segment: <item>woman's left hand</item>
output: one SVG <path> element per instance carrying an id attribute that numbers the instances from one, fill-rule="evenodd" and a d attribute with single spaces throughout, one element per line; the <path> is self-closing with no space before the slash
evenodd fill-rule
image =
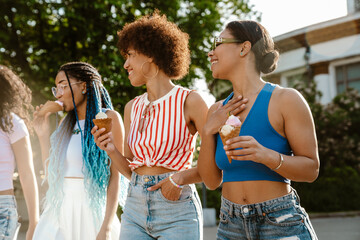
<path id="1" fill-rule="evenodd" d="M 237 160 L 250 160 L 259 163 L 264 163 L 264 162 L 267 158 L 268 153 L 268 149 L 263 146 L 256 141 L 252 136 L 239 136 L 228 140 L 225 145 L 224 148 L 228 156 L 231 156 L 232 159 Z M 237 149 L 240 148 L 242 149 Z"/>
<path id="2" fill-rule="evenodd" d="M 160 188 L 161 193 L 162 193 L 165 198 L 171 201 L 175 201 L 179 200 L 181 193 L 181 188 L 179 188 L 175 186 L 170 182 L 169 178 L 167 178 L 161 181 L 157 184 L 148 188 L 147 190 L 150 191 L 154 191 Z"/>
<path id="3" fill-rule="evenodd" d="M 96 240 L 106 240 L 110 239 L 110 229 L 106 229 L 102 227 L 101 228 L 96 238 Z"/>

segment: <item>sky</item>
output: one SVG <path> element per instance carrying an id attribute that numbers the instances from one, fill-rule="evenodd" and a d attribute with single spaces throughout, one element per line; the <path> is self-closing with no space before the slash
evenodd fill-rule
<path id="1" fill-rule="evenodd" d="M 347 14 L 347 0 L 249 0 L 249 5 L 254 5 L 253 9 L 262 13 L 261 24 L 269 31 L 270 35 L 274 37 L 294 30 L 318 23 L 344 16 Z"/>
<path id="2" fill-rule="evenodd" d="M 347 0 L 249 0 L 249 5 L 254 5 L 253 10 L 262 12 L 261 24 L 267 29 L 272 37 L 274 37 L 291 31 L 318 23 L 342 17 L 347 15 Z M 196 81 L 195 86 L 203 97 L 209 106 L 215 102 L 215 98 L 211 95 L 207 89 L 206 83 L 203 81 Z M 237 19 L 231 19 L 228 21 L 235 20 Z"/>

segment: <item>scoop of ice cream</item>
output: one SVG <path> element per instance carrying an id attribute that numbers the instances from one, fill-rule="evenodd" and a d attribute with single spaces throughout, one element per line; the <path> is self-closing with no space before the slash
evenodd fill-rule
<path id="1" fill-rule="evenodd" d="M 221 134 L 225 135 L 225 136 L 229 134 L 234 128 L 233 126 L 229 125 L 223 125 L 221 128 L 220 133 L 221 131 Z"/>
<path id="2" fill-rule="evenodd" d="M 107 117 L 106 113 L 102 112 L 100 112 L 94 117 L 97 119 L 106 119 Z"/>
<path id="3" fill-rule="evenodd" d="M 63 106 L 63 102 L 59 101 L 55 101 L 55 103 L 59 104 L 62 108 Z"/>
<path id="4" fill-rule="evenodd" d="M 233 115 L 229 116 L 225 124 L 228 125 L 230 125 L 236 127 L 241 126 L 241 122 L 239 118 Z"/>

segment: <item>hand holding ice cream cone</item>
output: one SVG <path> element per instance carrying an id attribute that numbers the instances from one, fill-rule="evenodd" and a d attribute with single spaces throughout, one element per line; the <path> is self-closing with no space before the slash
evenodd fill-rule
<path id="1" fill-rule="evenodd" d="M 103 134 L 105 134 L 111 131 L 112 125 L 112 119 L 108 117 L 105 113 L 101 112 L 100 112 L 94 117 L 97 119 L 93 119 L 93 123 L 99 128 L 97 129 L 105 128 L 105 130 Z"/>
<path id="2" fill-rule="evenodd" d="M 239 136 L 239 135 L 241 128 L 241 123 L 240 119 L 233 115 L 229 116 L 225 124 L 220 128 L 219 133 L 220 136 L 224 146 L 226 143 L 226 141 L 232 138 Z M 232 159 L 228 155 L 228 159 L 231 165 Z"/>
<path id="3" fill-rule="evenodd" d="M 55 113 L 63 110 L 63 103 L 59 101 L 47 101 L 39 110 L 37 114 L 38 116 L 42 117 L 46 115 L 46 113 Z"/>

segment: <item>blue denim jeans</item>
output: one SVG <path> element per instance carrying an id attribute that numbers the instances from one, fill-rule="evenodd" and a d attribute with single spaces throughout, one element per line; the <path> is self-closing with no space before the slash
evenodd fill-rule
<path id="1" fill-rule="evenodd" d="M 184 186 L 179 200 L 173 201 L 166 199 L 162 194 L 160 189 L 153 191 L 148 191 L 147 188 L 156 184 L 173 173 L 168 173 L 154 176 L 144 175 L 140 175 L 133 173 L 131 179 L 126 202 L 124 207 L 124 211 L 121 217 L 121 223 L 120 240 L 151 240 L 155 239 L 164 240 L 181 240 L 185 239 L 190 240 L 198 240 L 203 238 L 203 224 L 201 203 L 194 184 Z"/>
<path id="2" fill-rule="evenodd" d="M 305 240 L 309 239 L 316 240 L 318 239 L 309 219 L 308 215 L 300 205 L 300 200 L 294 188 L 291 193 L 281 197 L 260 203 L 245 205 L 236 204 L 222 197 L 222 203 L 220 213 L 220 222 L 217 234 L 217 239 L 224 240 L 234 239 L 239 240 L 244 239 L 248 240 L 273 239 L 294 239 Z"/>
<path id="3" fill-rule="evenodd" d="M 15 235 L 17 229 L 20 224 L 18 222 L 18 218 L 16 202 L 15 197 L 11 195 L 0 195 L 0 240 L 10 240 L 14 239 Z"/>

